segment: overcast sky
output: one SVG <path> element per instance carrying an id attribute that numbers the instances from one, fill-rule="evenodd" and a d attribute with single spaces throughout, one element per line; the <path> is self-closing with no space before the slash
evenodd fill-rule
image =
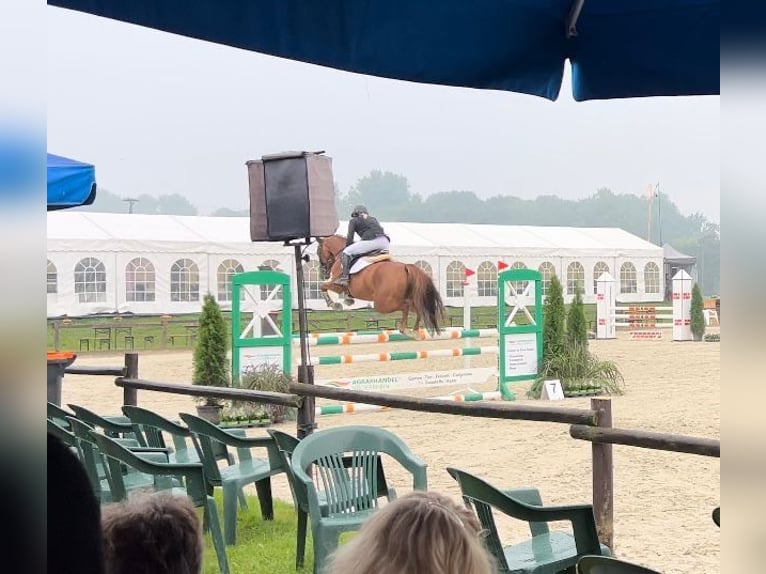
<path id="1" fill-rule="evenodd" d="M 645 194 L 648 183 L 658 183 L 685 214 L 699 211 L 719 222 L 719 97 L 648 98 L 574 103 L 568 78 L 557 102 L 519 94 L 424 85 L 357 75 L 239 50 L 48 6 L 48 151 L 95 164 L 99 187 L 121 195 L 183 193 L 204 215 L 220 207 L 242 209 L 248 205 L 245 161 L 284 150 L 325 150 L 333 159 L 335 178 L 343 192 L 373 169 L 389 170 L 407 177 L 413 191 L 425 196 L 438 191 L 469 190 L 484 198 L 498 194 L 528 198 L 550 193 L 571 199 L 586 197 L 602 186 L 619 193 Z"/>

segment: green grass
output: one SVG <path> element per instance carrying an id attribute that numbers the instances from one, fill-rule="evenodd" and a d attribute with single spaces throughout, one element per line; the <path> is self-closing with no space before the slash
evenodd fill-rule
<path id="1" fill-rule="evenodd" d="M 255 496 L 247 496 L 248 510 L 238 512 L 237 545 L 227 547 L 227 553 L 231 574 L 295 574 L 297 518 L 292 504 L 274 500 L 274 520 L 265 521 L 261 518 L 259 502 Z M 206 533 L 204 555 L 204 574 L 219 574 L 217 559 L 210 535 Z M 304 568 L 298 571 L 309 574 L 313 571 L 313 549 L 309 523 Z M 218 504 L 219 519 L 223 521 L 223 511 L 221 503 L 220 492 L 216 492 L 216 500 Z M 350 538 L 352 534 L 341 537 L 342 543 Z"/>
<path id="2" fill-rule="evenodd" d="M 105 316 L 62 319 L 48 319 L 47 324 L 47 349 L 80 353 L 86 350 L 85 344 L 81 347 L 81 339 L 88 339 L 90 352 L 107 350 L 107 346 L 96 341 L 94 326 L 112 326 L 111 342 L 108 350 L 126 350 L 125 331 L 115 336 L 115 328 L 128 327 L 132 330 L 134 349 L 139 351 L 193 347 L 193 338 L 187 338 L 186 325 L 197 324 L 198 314 L 173 315 L 164 321 L 160 316 Z M 308 311 L 309 332 L 351 331 L 375 329 L 398 329 L 399 313 L 381 315 L 370 309 L 361 309 L 352 311 Z M 496 307 L 473 307 L 470 325 L 474 328 L 494 328 L 497 324 Z M 447 308 L 446 327 L 458 327 L 463 325 L 463 308 Z M 595 322 L 595 305 L 585 305 L 586 322 Z M 293 332 L 297 334 L 299 325 L 297 312 L 293 312 Z M 227 328 L 231 330 L 231 312 L 225 312 L 224 316 L 227 323 Z M 243 314 L 242 321 L 246 323 L 251 318 L 250 314 Z M 153 337 L 153 342 L 145 341 L 145 337 Z M 410 327 L 415 319 L 411 314 Z M 520 314 L 518 319 L 523 321 L 524 317 Z"/>

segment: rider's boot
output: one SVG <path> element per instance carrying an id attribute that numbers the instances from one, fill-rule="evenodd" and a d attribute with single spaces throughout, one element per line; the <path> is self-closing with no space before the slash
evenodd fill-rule
<path id="1" fill-rule="evenodd" d="M 334 284 L 342 286 L 347 287 L 349 282 L 349 271 L 351 256 L 341 252 L 341 265 L 342 269 L 341 274 L 336 280 L 335 278 Z"/>

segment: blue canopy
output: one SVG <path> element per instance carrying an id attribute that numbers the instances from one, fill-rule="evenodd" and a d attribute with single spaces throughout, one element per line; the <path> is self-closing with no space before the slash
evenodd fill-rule
<path id="1" fill-rule="evenodd" d="M 95 201 L 96 193 L 95 166 L 48 153 L 47 158 L 47 210 L 49 211 L 91 204 Z"/>
<path id="2" fill-rule="evenodd" d="M 321 0 L 87 0 L 47 0 L 50 4 L 221 44 L 370 75 L 428 83 L 519 92 L 556 100 L 559 94 L 566 59 L 572 63 L 573 95 L 576 101 L 644 96 L 706 95 L 720 94 L 720 0 Z"/>

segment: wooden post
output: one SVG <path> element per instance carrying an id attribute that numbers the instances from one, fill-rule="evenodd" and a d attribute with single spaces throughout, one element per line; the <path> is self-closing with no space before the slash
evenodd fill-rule
<path id="1" fill-rule="evenodd" d="M 162 331 L 161 340 L 162 338 L 161 344 L 161 348 L 163 349 L 167 348 L 168 338 L 168 327 L 169 317 L 165 316 L 161 316 L 161 325 Z"/>
<path id="2" fill-rule="evenodd" d="M 53 321 L 54 339 L 54 348 L 56 352 L 60 351 L 60 321 Z"/>
<path id="3" fill-rule="evenodd" d="M 132 352 L 134 353 L 125 353 L 125 378 L 130 379 L 138 379 L 138 353 Z M 124 405 L 137 406 L 137 390 L 133 388 L 124 387 L 123 394 L 124 394 L 123 403 Z"/>
<path id="4" fill-rule="evenodd" d="M 610 548 L 613 555 L 615 551 L 614 543 L 613 506 L 614 501 L 612 444 L 592 442 L 593 502 L 593 506 L 599 541 Z M 597 427 L 604 428 L 612 428 L 611 399 L 591 398 L 591 409 L 597 412 Z"/>

